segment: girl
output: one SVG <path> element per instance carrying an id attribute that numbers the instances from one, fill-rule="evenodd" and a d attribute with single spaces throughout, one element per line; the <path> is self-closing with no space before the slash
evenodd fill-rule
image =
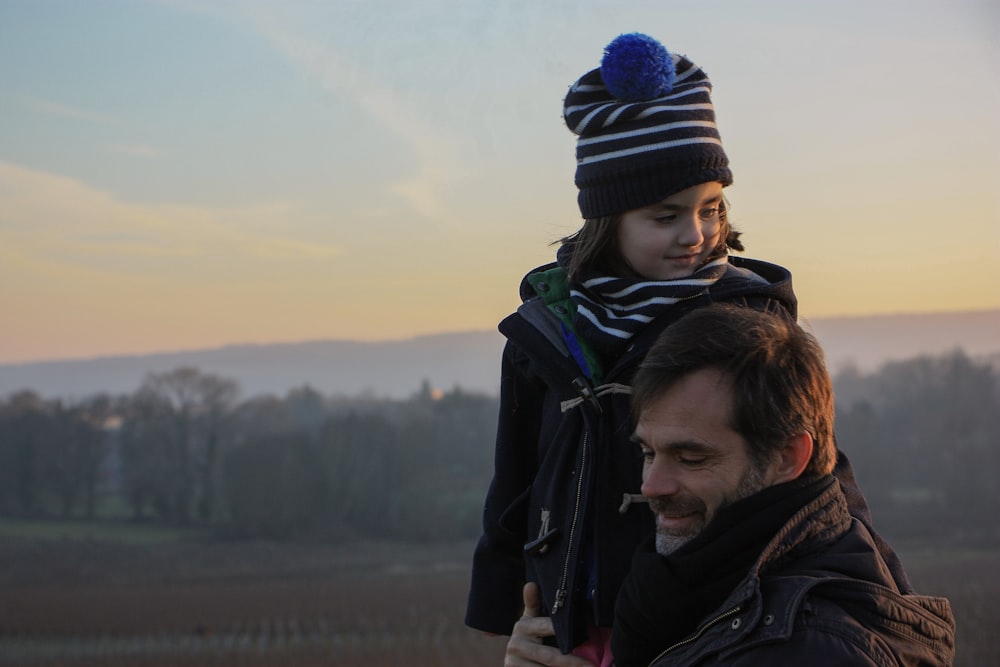
<path id="1" fill-rule="evenodd" d="M 484 532 L 475 551 L 466 623 L 485 632 L 509 635 L 522 612 L 522 584 L 536 581 L 540 592 L 540 614 L 550 616 L 558 648 L 609 665 L 608 641 L 615 599 L 636 547 L 654 528 L 652 513 L 638 498 L 642 462 L 630 437 L 629 384 L 637 366 L 659 332 L 690 310 L 717 300 L 797 315 L 789 271 L 771 263 L 730 256 L 744 247 L 730 224 L 723 189 L 734 180 L 716 127 L 708 76 L 685 57 L 673 55 L 648 35 L 621 35 L 606 48 L 601 67 L 585 74 L 569 89 L 564 105 L 565 122 L 578 137 L 576 181 L 583 226 L 578 232 L 561 240 L 555 262 L 528 273 L 521 285 L 522 306 L 498 326 L 507 339 L 502 361 L 500 410 L 493 479 L 484 506 Z M 853 503 L 852 511 L 868 522 L 867 507 L 842 456 L 837 472 Z"/>

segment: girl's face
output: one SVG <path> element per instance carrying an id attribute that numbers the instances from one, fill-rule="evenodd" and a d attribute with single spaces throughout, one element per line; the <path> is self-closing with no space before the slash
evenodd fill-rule
<path id="1" fill-rule="evenodd" d="M 723 197 L 723 185 L 717 181 L 697 185 L 679 192 L 654 205 L 628 211 L 622 215 L 617 231 L 618 247 L 628 265 L 642 277 L 651 280 L 670 280 L 689 276 L 706 262 L 720 243 L 721 228 L 720 209 Z"/>

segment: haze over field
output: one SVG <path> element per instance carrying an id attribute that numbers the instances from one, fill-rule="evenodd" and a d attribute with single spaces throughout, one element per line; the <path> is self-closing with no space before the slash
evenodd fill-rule
<path id="1" fill-rule="evenodd" d="M 736 177 L 729 194 L 750 255 L 784 264 L 792 270 L 803 317 L 978 311 L 1000 308 L 996 263 L 1000 169 L 997 3 L 978 0 L 905 0 L 654 2 L 646 0 L 512 3 L 481 0 L 378 0 L 367 2 L 136 0 L 113 2 L 0 0 L 0 364 L 313 340 L 388 341 L 444 332 L 489 331 L 517 305 L 517 283 L 527 270 L 552 258 L 551 241 L 575 230 L 581 220 L 575 203 L 573 137 L 561 121 L 562 99 L 572 81 L 599 62 L 603 46 L 621 32 L 646 31 L 702 66 L 713 79 L 719 125 Z"/>
<path id="2" fill-rule="evenodd" d="M 494 394 L 498 391 L 499 359 L 504 339 L 494 330 L 424 336 L 405 340 L 374 342 L 346 341 L 316 341 L 308 343 L 238 346 L 183 352 L 9 365 L 0 365 L 0 397 L 28 387 L 47 397 L 84 397 L 103 391 L 122 394 L 134 392 L 148 373 L 164 373 L 185 365 L 238 381 L 244 396 L 263 394 L 282 396 L 290 390 L 307 385 L 328 395 L 352 397 L 367 394 L 379 397 L 406 398 L 416 393 L 425 380 L 432 388 L 447 391 L 457 386 L 466 391 Z M 835 373 L 850 364 L 867 373 L 889 360 L 903 360 L 920 355 L 941 355 L 961 348 L 968 356 L 1000 359 L 1000 310 L 965 313 L 903 316 L 879 316 L 819 319 L 802 323 L 816 334 L 826 350 L 828 365 Z"/>

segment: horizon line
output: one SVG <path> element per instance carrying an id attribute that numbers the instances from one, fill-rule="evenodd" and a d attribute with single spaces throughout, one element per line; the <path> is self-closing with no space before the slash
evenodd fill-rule
<path id="1" fill-rule="evenodd" d="M 487 329 L 467 329 L 418 334 L 395 338 L 310 338 L 294 340 L 248 341 L 166 349 L 154 349 L 143 351 L 59 357 L 47 357 L 18 360 L 0 360 L 0 368 L 65 363 L 81 363 L 108 360 L 204 353 L 245 348 L 274 347 L 335 343 L 371 345 L 403 343 L 429 338 L 462 335 L 491 333 L 503 338 L 495 326 Z M 955 316 L 1000 315 L 1000 306 L 991 308 L 948 311 L 900 312 L 889 312 L 808 317 L 799 316 L 799 322 L 808 325 L 818 322 L 840 320 L 847 320 Z"/>

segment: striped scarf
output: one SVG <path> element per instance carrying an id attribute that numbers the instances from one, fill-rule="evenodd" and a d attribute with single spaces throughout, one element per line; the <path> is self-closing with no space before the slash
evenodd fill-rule
<path id="1" fill-rule="evenodd" d="M 575 331 L 601 353 L 605 359 L 614 359 L 619 356 L 631 338 L 644 326 L 678 302 L 695 297 L 705 292 L 727 271 L 728 258 L 724 256 L 707 263 L 690 276 L 679 279 L 654 281 L 637 278 L 623 278 L 599 275 L 584 275 L 582 282 L 570 281 L 570 298 L 576 310 L 573 320 Z M 557 254 L 560 265 L 567 265 L 571 250 L 564 244 Z"/>

